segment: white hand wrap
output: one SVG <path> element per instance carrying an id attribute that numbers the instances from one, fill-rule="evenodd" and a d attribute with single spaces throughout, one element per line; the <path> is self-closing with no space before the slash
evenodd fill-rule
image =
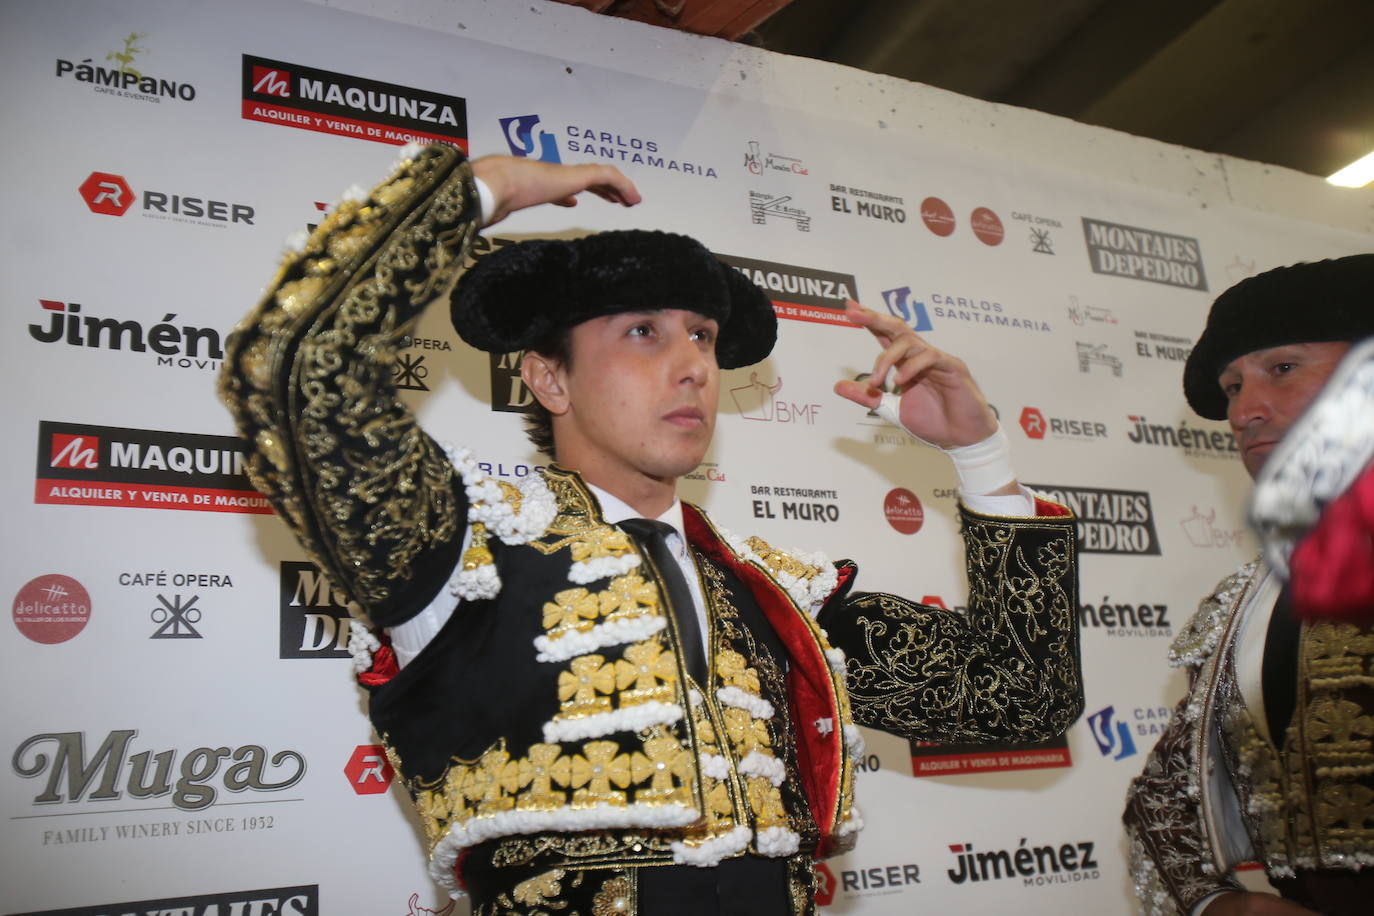
<path id="1" fill-rule="evenodd" d="M 941 450 L 952 459 L 959 479 L 961 492 L 968 497 L 989 494 L 1016 479 L 1012 465 L 1009 443 L 999 424 L 997 431 L 983 441 L 970 445 Z M 941 448 L 907 430 L 900 421 L 900 397 L 893 393 L 885 393 L 876 411 L 886 420 L 926 444 L 936 448 Z"/>

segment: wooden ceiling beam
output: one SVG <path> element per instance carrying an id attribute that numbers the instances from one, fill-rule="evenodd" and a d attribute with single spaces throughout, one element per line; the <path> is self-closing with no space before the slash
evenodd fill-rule
<path id="1" fill-rule="evenodd" d="M 598 13 L 698 34 L 735 40 L 752 30 L 793 0 L 552 0 L 564 4 L 577 6 Z"/>

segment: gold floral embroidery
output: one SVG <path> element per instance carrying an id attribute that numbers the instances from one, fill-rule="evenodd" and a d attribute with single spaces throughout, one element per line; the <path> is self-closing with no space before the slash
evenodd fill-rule
<path id="1" fill-rule="evenodd" d="M 632 881 L 626 876 L 621 875 L 605 881 L 593 897 L 592 910 L 593 916 L 632 916 L 637 910 L 634 887 Z"/>
<path id="2" fill-rule="evenodd" d="M 575 588 L 557 592 L 552 602 L 546 602 L 543 607 L 543 626 L 550 636 L 559 636 L 572 630 L 583 631 L 590 629 L 599 614 L 599 599 L 584 588 Z"/>
<path id="3" fill-rule="evenodd" d="M 558 719 L 581 717 L 610 711 L 611 703 L 609 696 L 615 689 L 615 670 L 613 665 L 606 664 L 603 655 L 585 655 L 572 660 L 570 670 L 559 673 L 558 693 L 562 706 Z"/>
<path id="4" fill-rule="evenodd" d="M 622 708 L 653 700 L 667 702 L 671 701 L 677 674 L 674 656 L 666 651 L 659 637 L 655 637 L 627 648 L 622 659 L 615 662 L 616 686 L 619 691 L 619 704 Z"/>
<path id="5" fill-rule="evenodd" d="M 623 806 L 626 802 L 626 793 L 611 790 L 611 784 L 623 789 L 631 782 L 630 755 L 621 752 L 616 742 L 596 741 L 583 746 L 583 754 L 564 757 L 553 766 L 554 778 L 561 784 L 574 789 L 572 803 L 574 807 L 588 807 L 601 804 Z"/>
<path id="6" fill-rule="evenodd" d="M 546 904 L 551 900 L 556 900 L 562 893 L 562 880 L 565 875 L 564 869 L 553 869 L 519 883 L 512 891 L 512 895 L 516 902 L 529 906 Z"/>

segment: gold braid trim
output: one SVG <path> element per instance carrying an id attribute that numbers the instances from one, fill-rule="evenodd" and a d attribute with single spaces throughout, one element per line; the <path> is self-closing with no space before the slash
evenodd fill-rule
<path id="1" fill-rule="evenodd" d="M 422 431 L 392 385 L 396 351 L 409 323 L 456 279 L 475 233 L 477 209 L 470 169 L 458 149 L 430 146 L 405 161 L 363 201 L 343 201 L 309 237 L 303 252 L 288 253 L 263 299 L 230 337 L 219 391 L 252 449 L 246 469 L 255 486 L 272 502 L 317 566 L 368 611 L 396 600 L 413 575 L 413 563 L 428 550 L 455 539 L 459 512 L 452 467 L 439 446 Z"/>

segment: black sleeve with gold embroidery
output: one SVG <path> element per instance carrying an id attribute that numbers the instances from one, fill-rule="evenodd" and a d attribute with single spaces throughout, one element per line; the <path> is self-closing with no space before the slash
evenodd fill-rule
<path id="1" fill-rule="evenodd" d="M 247 471 L 255 486 L 269 499 L 314 561 L 378 626 L 399 623 L 426 605 L 441 586 L 457 561 L 465 512 L 462 486 L 442 449 L 424 433 L 398 397 L 392 381 L 397 348 L 408 327 L 426 305 L 447 291 L 477 230 L 479 208 L 469 165 L 458 149 L 430 146 L 405 161 L 363 201 L 343 201 L 310 236 L 303 253 L 288 255 L 264 297 L 230 337 L 219 389 L 250 449 Z"/>
<path id="2" fill-rule="evenodd" d="M 856 593 L 827 605 L 818 618 L 830 641 L 846 653 L 846 683 L 856 722 L 906 737 L 947 743 L 1043 741 L 1063 733 L 1079 715 L 1083 704 L 1077 621 L 1076 531 L 1071 517 L 1006 518 L 979 515 L 962 509 L 970 594 L 968 614 L 921 605 L 886 593 Z"/>

